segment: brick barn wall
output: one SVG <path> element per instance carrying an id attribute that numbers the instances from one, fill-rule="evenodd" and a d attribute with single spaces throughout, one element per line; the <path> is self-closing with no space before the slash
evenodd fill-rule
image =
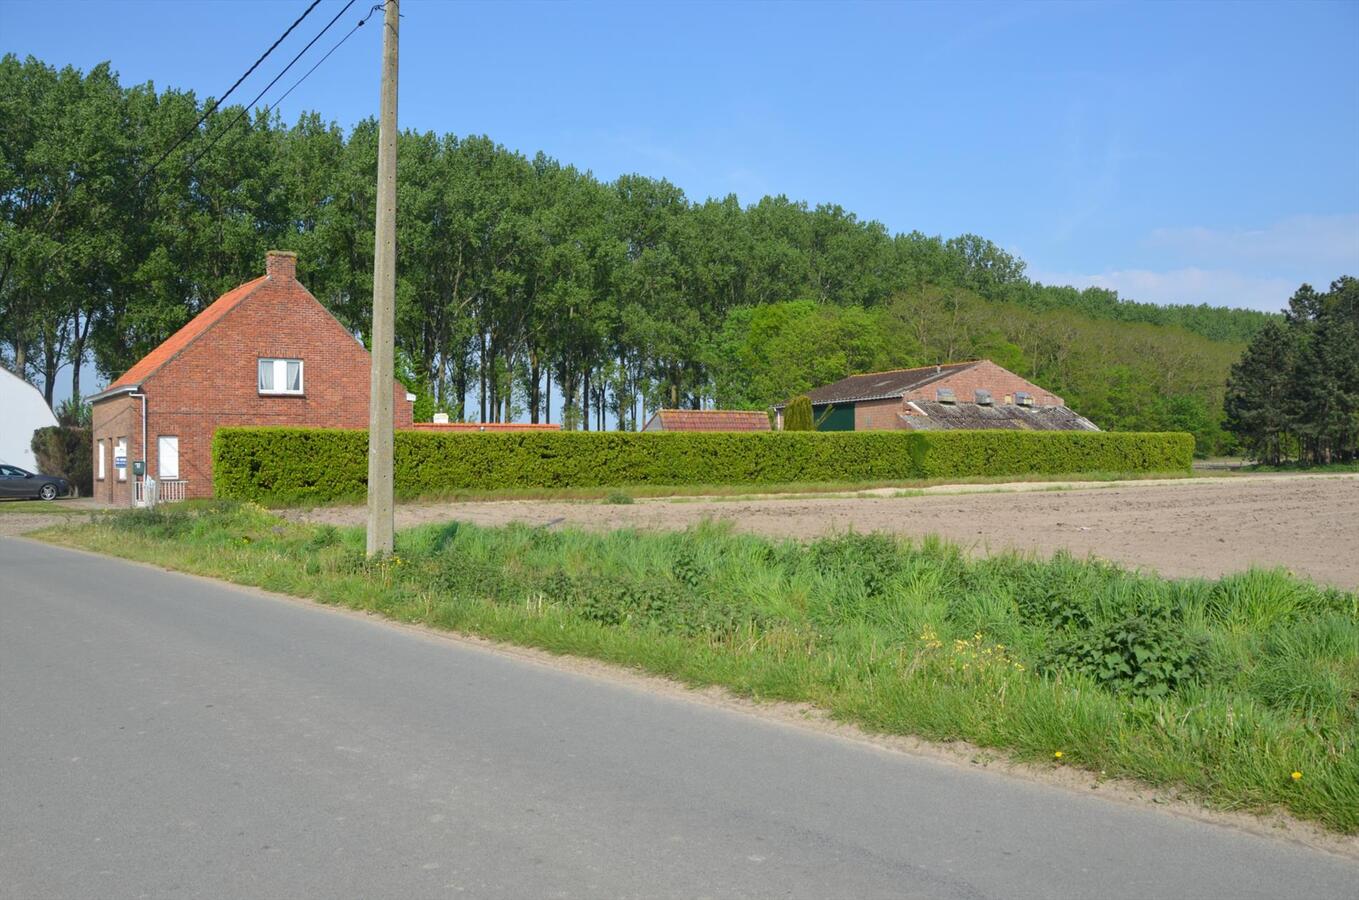
<path id="1" fill-rule="evenodd" d="M 142 382 L 148 405 L 147 473 L 158 478 L 157 436 L 170 435 L 179 437 L 179 478 L 187 481 L 187 497 L 211 497 L 211 441 L 217 428 L 225 426 L 297 426 L 367 428 L 370 355 L 294 277 L 294 258 L 269 256 L 269 278 L 179 354 Z M 261 395 L 258 390 L 258 360 L 264 357 L 303 360 L 303 395 Z M 394 426 L 401 429 L 412 426 L 412 404 L 405 399 L 405 388 L 398 382 L 394 389 Z M 127 415 L 113 411 L 123 400 L 116 398 L 95 405 L 95 438 L 104 437 L 100 425 L 101 409 L 121 423 Z M 108 501 L 125 505 L 131 502 L 130 486 L 121 494 L 110 497 Z M 140 439 L 140 405 L 134 411 L 138 444 Z"/>
<path id="2" fill-rule="evenodd" d="M 860 401 L 855 404 L 855 431 L 896 429 L 900 426 L 898 417 L 903 405 L 902 399 L 894 398 Z"/>
<path id="3" fill-rule="evenodd" d="M 990 390 L 995 405 L 1003 404 L 1007 395 L 1012 398 L 1016 392 L 1027 391 L 1032 395 L 1034 407 L 1065 405 L 1062 398 L 989 361 L 982 361 L 978 365 L 931 384 L 917 391 L 907 392 L 904 400 L 935 401 L 937 389 L 944 387 L 952 388 L 958 402 L 972 402 L 976 388 Z"/>

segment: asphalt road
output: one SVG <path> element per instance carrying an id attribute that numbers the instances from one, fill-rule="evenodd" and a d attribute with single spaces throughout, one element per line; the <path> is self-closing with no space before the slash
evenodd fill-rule
<path id="1" fill-rule="evenodd" d="M 1359 892 L 1359 864 L 1282 842 L 1071 791 L 903 754 L 240 589 L 16 540 L 0 540 L 0 896 L 7 898 L 236 897 L 906 897 L 959 898 L 1090 897 L 1354 898 Z"/>

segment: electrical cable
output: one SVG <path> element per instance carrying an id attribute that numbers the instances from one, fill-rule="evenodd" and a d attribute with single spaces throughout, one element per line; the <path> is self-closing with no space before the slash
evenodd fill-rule
<path id="1" fill-rule="evenodd" d="M 198 130 L 207 119 L 258 67 L 319 4 L 322 0 L 314 0 L 307 8 L 234 83 L 229 89 L 206 108 L 200 118 L 173 143 L 151 167 L 137 179 L 138 184 L 154 173 L 159 166 L 186 140 Z"/>
<path id="2" fill-rule="evenodd" d="M 379 3 L 370 8 L 367 14 L 361 19 L 341 38 L 303 75 L 295 82 L 280 96 L 264 109 L 265 115 L 275 109 L 323 63 L 378 11 L 384 9 L 385 3 Z M 231 186 L 228 190 L 234 190 L 244 179 L 244 177 Z M 236 135 L 231 146 L 243 136 L 244 131 Z"/>
<path id="3" fill-rule="evenodd" d="M 249 102 L 233 120 L 218 133 L 209 144 L 186 164 L 186 169 L 190 169 L 198 162 L 228 133 L 242 120 L 247 116 L 250 110 L 292 67 L 354 4 L 358 0 L 350 0 L 305 47 Z M 357 24 L 350 34 L 358 28 Z"/>
<path id="4" fill-rule="evenodd" d="M 365 17 L 359 20 L 353 28 L 347 33 L 300 78 L 279 97 L 264 109 L 266 114 L 275 109 L 303 82 L 361 27 L 368 21 L 375 12 L 382 10 L 385 4 L 380 3 L 373 6 Z"/>

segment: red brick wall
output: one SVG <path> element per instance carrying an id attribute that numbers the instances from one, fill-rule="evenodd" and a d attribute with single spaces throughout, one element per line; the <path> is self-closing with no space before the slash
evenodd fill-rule
<path id="1" fill-rule="evenodd" d="M 211 440 L 217 427 L 274 425 L 367 428 L 370 367 L 368 352 L 292 276 L 291 258 L 270 257 L 270 278 L 179 354 L 142 382 L 147 397 L 148 474 L 158 476 L 157 436 L 170 434 L 179 437 L 179 478 L 187 481 L 188 497 L 211 497 Z M 125 427 L 130 439 L 129 460 L 141 457 L 130 448 L 140 443 L 140 402 L 114 398 L 94 405 L 95 441 Z M 303 395 L 261 395 L 256 387 L 259 358 L 299 359 L 303 360 Z M 412 423 L 412 406 L 399 382 L 394 389 L 394 427 L 407 429 Z M 115 503 L 130 503 L 130 489 L 123 484 L 124 491 L 102 498 Z M 134 412 L 131 418 L 117 407 L 125 405 Z"/>
<path id="2" fill-rule="evenodd" d="M 895 398 L 861 401 L 854 405 L 856 431 L 896 429 L 900 426 L 898 416 L 902 408 L 902 399 Z"/>
<path id="3" fill-rule="evenodd" d="M 993 402 L 998 405 L 1005 404 L 1007 395 L 1013 400 L 1015 392 L 1026 391 L 1032 395 L 1034 407 L 1064 405 L 1062 398 L 989 361 L 982 361 L 975 366 L 929 385 L 918 391 L 908 392 L 903 399 L 935 401 L 938 388 L 953 388 L 957 402 L 973 402 L 975 389 L 985 389 L 991 391 Z"/>
<path id="4" fill-rule="evenodd" d="M 95 439 L 93 447 L 93 496 L 99 502 L 125 506 L 131 504 L 133 476 L 131 472 L 131 461 L 139 458 L 141 439 L 141 411 L 140 400 L 123 394 L 95 404 L 92 408 L 92 429 Z M 116 440 L 121 437 L 127 437 L 128 455 L 127 477 L 125 481 L 118 481 L 118 473 L 114 466 L 114 448 Z M 98 454 L 100 438 L 104 440 L 105 478 L 100 480 Z"/>

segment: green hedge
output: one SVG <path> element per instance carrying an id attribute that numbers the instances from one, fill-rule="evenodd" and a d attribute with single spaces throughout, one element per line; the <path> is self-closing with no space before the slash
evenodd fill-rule
<path id="1" fill-rule="evenodd" d="M 919 433 L 911 447 L 919 477 L 928 479 L 961 477 L 1096 472 L 1126 472 L 1189 471 L 1195 444 L 1193 435 L 1186 433 L 1048 432 L 991 430 Z"/>
<path id="2" fill-rule="evenodd" d="M 1189 434 L 1160 434 L 992 431 L 923 433 L 884 431 L 844 433 L 629 433 L 607 432 L 456 433 L 397 432 L 395 446 L 395 478 L 398 495 L 409 497 L 460 489 L 549 488 L 638 485 L 763 484 L 810 482 L 905 481 L 926 478 L 1093 472 L 1189 471 L 1194 441 Z M 223 428 L 213 441 L 214 486 L 217 497 L 276 501 L 321 501 L 362 496 L 366 488 L 366 431 L 292 428 Z"/>

